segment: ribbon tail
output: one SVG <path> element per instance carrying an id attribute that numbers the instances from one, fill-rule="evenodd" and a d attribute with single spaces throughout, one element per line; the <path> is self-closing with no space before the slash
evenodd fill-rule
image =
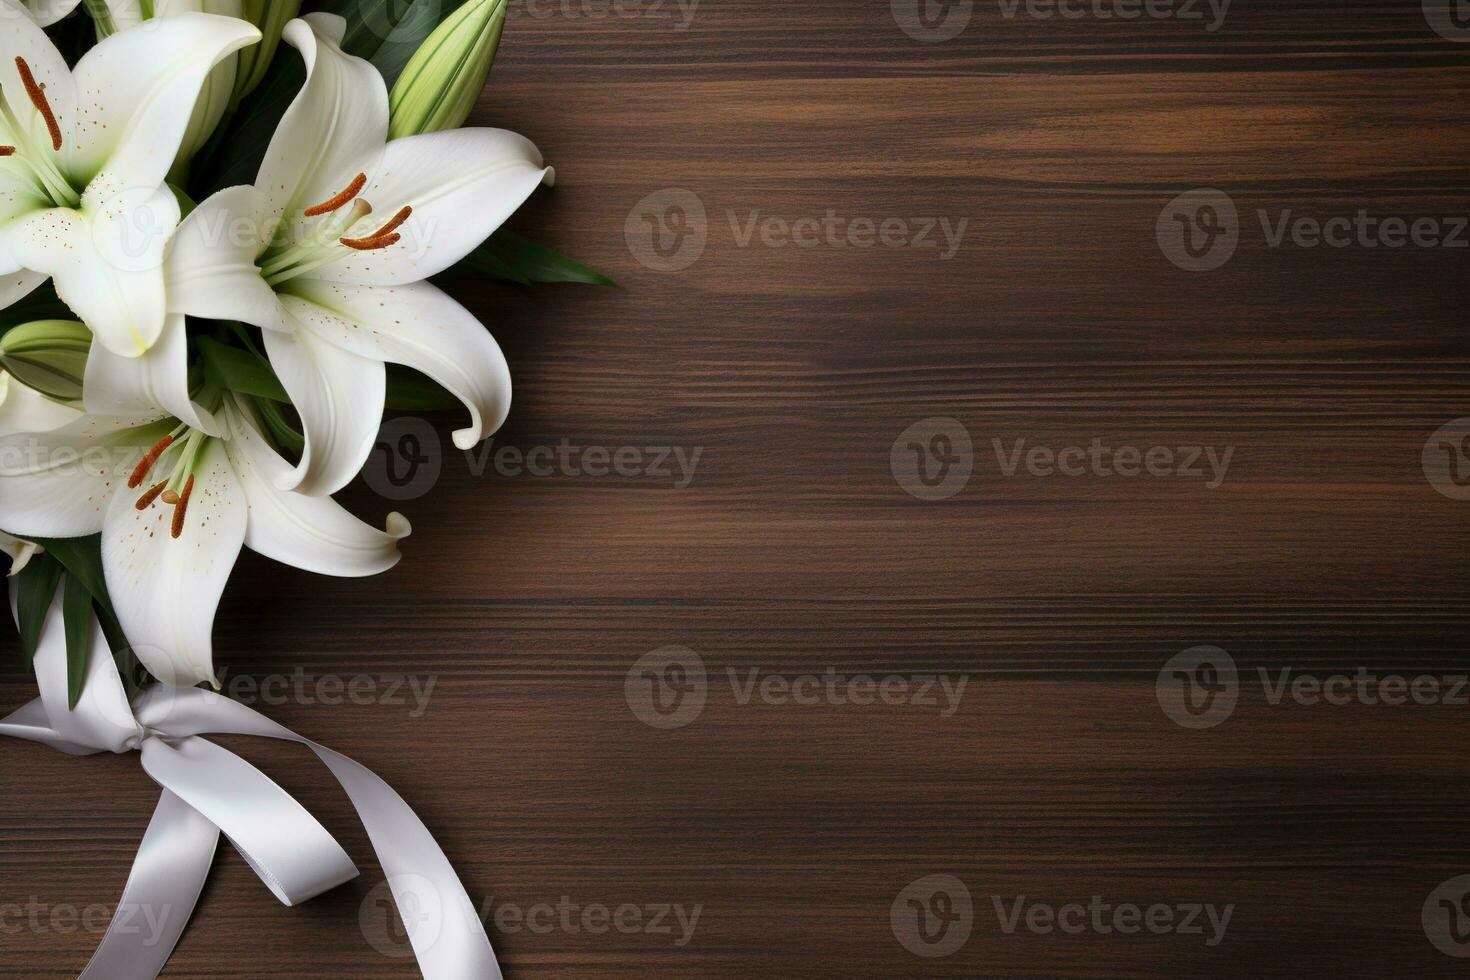
<path id="1" fill-rule="evenodd" d="M 447 857 L 417 815 L 388 784 L 370 770 L 346 756 L 297 736 L 332 772 L 355 807 L 382 866 L 425 980 L 501 980 L 502 974 L 479 915 Z"/>
<path id="2" fill-rule="evenodd" d="M 294 733 L 244 705 L 195 688 L 144 694 L 136 704 L 141 722 L 176 736 L 237 733 L 297 742 L 312 750 L 340 783 L 358 813 L 381 864 L 425 980 L 501 980 L 502 975 L 481 919 L 454 869 L 428 829 L 403 799 L 376 774 L 348 757 Z"/>
<path id="3" fill-rule="evenodd" d="M 154 980 L 163 969 L 189 921 L 211 867 L 218 841 L 219 828 L 170 791 L 164 790 L 142 841 L 112 922 L 79 980 Z"/>

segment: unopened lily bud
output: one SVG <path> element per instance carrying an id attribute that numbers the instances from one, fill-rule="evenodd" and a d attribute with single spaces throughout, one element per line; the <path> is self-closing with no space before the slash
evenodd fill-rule
<path id="1" fill-rule="evenodd" d="M 302 0 L 242 0 L 241 17 L 253 24 L 261 31 L 262 37 L 259 43 L 246 47 L 237 53 L 238 65 L 229 105 L 232 110 L 263 81 L 278 47 L 284 25 L 296 17 L 300 10 Z"/>
<path id="2" fill-rule="evenodd" d="M 51 398 L 64 401 L 74 401 L 81 398 L 85 366 L 91 342 L 91 333 L 83 323 L 69 320 L 40 320 L 17 325 L 0 336 L 0 367 L 21 384 Z"/>
<path id="3" fill-rule="evenodd" d="M 468 0 L 427 37 L 408 61 L 390 92 L 390 139 L 459 127 L 466 119 L 483 88 L 496 53 L 506 18 L 507 0 Z"/>

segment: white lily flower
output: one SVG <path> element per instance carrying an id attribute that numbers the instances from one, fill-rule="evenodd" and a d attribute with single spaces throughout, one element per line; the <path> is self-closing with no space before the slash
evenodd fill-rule
<path id="1" fill-rule="evenodd" d="M 470 425 L 453 433 L 456 446 L 469 448 L 501 425 L 509 408 L 510 374 L 498 345 L 472 314 L 425 279 L 458 261 L 494 231 L 540 185 L 553 177 L 534 145 L 517 134 L 497 129 L 461 129 L 388 140 L 388 103 L 385 82 L 372 65 L 339 49 L 346 22 L 334 15 L 314 14 L 287 24 L 283 35 L 304 57 L 308 78 L 272 138 L 255 185 L 227 188 L 203 202 L 180 227 L 168 256 L 169 330 L 182 332 L 183 315 L 245 321 L 262 328 L 267 353 L 302 420 L 306 443 L 299 465 L 284 477 L 280 487 L 314 495 L 334 492 L 355 476 L 373 446 L 384 406 L 386 362 L 401 363 L 428 375 L 459 398 L 470 411 Z M 170 406 L 180 403 L 179 369 L 159 362 L 156 369 L 171 371 L 172 383 L 150 382 Z"/>
<path id="2" fill-rule="evenodd" d="M 39 545 L 0 531 L 0 551 L 11 557 L 11 564 L 8 576 L 14 576 L 21 572 L 32 557 L 44 550 Z"/>
<path id="3" fill-rule="evenodd" d="M 247 406 L 226 393 L 219 414 L 227 438 L 214 438 L 172 418 L 105 418 L 87 414 L 52 432 L 0 438 L 0 526 L 15 534 L 62 538 L 102 532 L 102 559 L 108 589 L 122 629 L 140 660 L 160 680 L 179 687 L 215 681 L 210 630 L 218 603 L 241 546 L 309 572 L 351 577 L 378 574 L 398 562 L 398 542 L 411 532 L 406 518 L 391 512 L 382 532 L 359 520 L 329 498 L 283 492 L 276 487 L 292 467 L 267 444 Z"/>
<path id="4" fill-rule="evenodd" d="M 137 357 L 157 341 L 165 322 L 163 254 L 180 216 L 179 204 L 164 183 L 210 70 L 230 53 L 259 39 L 259 32 L 243 20 L 191 12 L 148 22 L 100 41 L 71 70 L 41 28 L 12 9 L 12 16 L 0 18 L 0 306 L 26 294 L 51 276 L 58 294 L 108 349 L 122 356 Z"/>

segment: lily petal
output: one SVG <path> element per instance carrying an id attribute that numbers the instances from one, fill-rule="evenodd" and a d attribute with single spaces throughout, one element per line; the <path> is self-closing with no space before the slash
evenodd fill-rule
<path id="1" fill-rule="evenodd" d="M 94 343 L 89 353 L 84 376 L 83 395 L 86 410 L 95 414 L 134 416 L 162 410 L 193 427 L 213 436 L 223 436 L 223 430 L 213 416 L 191 400 L 189 394 L 186 329 L 183 315 L 172 315 L 159 340 L 147 353 L 135 358 L 121 357 Z"/>
<path id="2" fill-rule="evenodd" d="M 108 200 L 122 194 L 151 192 L 162 183 L 174 160 L 207 75 L 225 56 L 261 38 L 258 29 L 242 19 L 201 13 L 185 13 L 149 21 L 105 38 L 81 57 L 74 71 L 77 107 L 71 137 L 65 144 L 71 176 L 79 187 L 104 172 L 108 186 L 101 199 Z"/>
<path id="3" fill-rule="evenodd" d="M 206 199 L 181 223 L 171 243 L 166 264 L 167 298 L 169 313 L 181 313 L 204 318 L 243 321 L 266 329 L 285 330 L 275 293 L 261 275 L 254 261 L 274 233 L 267 218 L 267 203 L 264 195 L 249 185 L 224 189 Z"/>
<path id="4" fill-rule="evenodd" d="M 166 187 L 146 193 L 122 193 L 110 199 L 93 196 L 104 191 L 98 180 L 83 195 L 83 209 L 53 208 L 28 214 L 6 229 L 12 257 L 24 268 L 51 275 L 58 295 L 112 353 L 136 358 L 152 346 L 162 331 L 165 317 L 164 251 L 179 218 L 179 204 Z"/>
<path id="5" fill-rule="evenodd" d="M 470 412 L 471 424 L 453 434 L 456 447 L 467 450 L 500 427 L 508 413 L 511 397 L 511 375 L 497 342 L 470 312 L 430 282 L 391 287 L 346 286 L 302 278 L 283 285 L 295 296 L 282 296 L 296 320 L 323 339 L 363 357 L 406 365 L 428 376 L 459 398 Z"/>
<path id="6" fill-rule="evenodd" d="M 82 414 L 79 410 L 52 400 L 21 383 L 5 373 L 0 372 L 0 436 L 48 432 L 76 421 Z"/>
<path id="7" fill-rule="evenodd" d="M 214 616 L 226 582 L 238 556 L 246 532 L 247 508 L 244 494 L 221 442 L 213 439 L 203 451 L 179 538 L 170 536 L 175 509 L 158 501 L 139 512 L 132 492 L 115 493 L 108 507 L 102 535 L 102 562 L 108 588 L 121 626 L 139 660 L 161 681 L 176 686 L 190 686 L 203 681 L 217 683 L 212 660 L 211 632 Z"/>
<path id="8" fill-rule="evenodd" d="M 132 468 L 148 449 L 170 429 L 168 422 L 140 425 L 134 420 L 85 415 L 65 426 L 45 433 L 21 433 L 0 438 L 0 527 L 21 536 L 70 537 L 95 533 L 101 529 L 109 502 L 126 483 Z"/>
<path id="9" fill-rule="evenodd" d="M 47 280 L 48 276 L 43 273 L 34 273 L 27 270 L 18 270 L 12 273 L 0 275 L 0 309 L 4 309 L 28 295 Z"/>
<path id="10" fill-rule="evenodd" d="M 288 22 L 281 37 L 302 52 L 308 79 L 284 115 L 265 154 L 255 185 L 266 194 L 271 216 L 298 212 L 336 194 L 358 171 L 348 169 L 383 146 L 388 132 L 388 102 L 383 76 L 367 61 L 346 54 L 339 48 L 347 23 L 337 15 L 318 13 Z"/>
<path id="11" fill-rule="evenodd" d="M 360 197 L 372 204 L 375 212 L 353 225 L 347 236 L 368 236 L 406 205 L 412 208 L 411 216 L 398 229 L 400 241 L 387 247 L 346 253 L 345 257 L 312 273 L 313 278 L 353 284 L 394 285 L 423 280 L 453 265 L 484 241 L 543 183 L 550 183 L 554 172 L 543 164 L 541 154 L 527 138 L 506 130 L 481 128 L 440 131 L 393 140 L 375 159 L 358 168 L 370 177 Z"/>
<path id="12" fill-rule="evenodd" d="M 14 273 L 24 271 L 21 266 L 10 254 L 10 249 L 2 244 L 7 241 L 8 226 L 12 221 L 29 213 L 52 206 L 50 200 L 42 196 L 33 180 L 22 171 L 24 165 L 12 157 L 0 158 L 0 272 L 8 277 Z M 0 305 L 6 305 L 20 296 L 0 300 Z M 33 280 L 37 286 L 46 279 L 43 274 Z M 38 274 L 26 273 L 32 277 Z"/>
<path id="13" fill-rule="evenodd" d="M 286 564 L 315 573 L 354 577 L 376 574 L 392 567 L 399 560 L 398 541 L 410 534 L 410 524 L 400 513 L 389 513 L 385 530 L 379 530 L 353 516 L 329 497 L 315 497 L 278 489 L 279 484 L 290 480 L 293 468 L 267 444 L 250 422 L 237 409 L 225 409 L 231 437 L 225 444 L 243 487 L 250 511 L 244 544 L 256 552 Z"/>
<path id="14" fill-rule="evenodd" d="M 385 400 L 386 377 L 383 363 L 348 352 L 318 338 L 302 324 L 291 333 L 264 331 L 266 354 L 302 420 L 305 445 L 298 465 L 278 487 L 317 497 L 338 491 L 358 474 L 370 453 L 380 426 Z M 282 296 L 282 306 L 288 319 L 295 325 L 296 305 L 305 301 Z"/>
<path id="15" fill-rule="evenodd" d="M 190 162 L 214 131 L 226 111 L 234 88 L 239 58 L 232 53 L 220 61 L 205 78 L 170 175 L 170 180 L 181 187 L 185 182 Z M 241 0 L 156 0 L 154 16 L 161 18 L 192 12 L 200 12 L 236 18 L 243 18 Z"/>
<path id="16" fill-rule="evenodd" d="M 43 551 L 39 545 L 16 537 L 0 530 L 0 550 L 12 559 L 8 575 L 13 576 L 20 572 L 34 555 Z"/>

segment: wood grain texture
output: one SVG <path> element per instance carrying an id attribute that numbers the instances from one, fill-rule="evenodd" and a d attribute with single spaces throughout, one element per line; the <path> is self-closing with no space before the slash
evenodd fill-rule
<path id="1" fill-rule="evenodd" d="M 518 387 L 512 419 L 492 445 L 702 448 L 690 486 L 660 476 L 504 475 L 449 447 L 428 495 L 396 503 L 357 486 L 344 499 L 364 516 L 401 508 L 416 528 L 395 571 L 365 582 L 318 578 L 247 555 L 216 622 L 216 657 L 232 677 L 391 678 L 434 679 L 429 703 L 256 703 L 273 717 L 366 763 L 390 781 L 434 829 L 474 898 L 497 907 L 673 905 L 701 911 L 687 943 L 668 933 L 492 928 L 508 978 L 1458 976 L 1465 966 L 1429 944 L 1419 918 L 1432 888 L 1470 869 L 1465 705 L 1272 705 L 1258 673 L 1461 674 L 1470 615 L 1466 503 L 1437 494 L 1420 467 L 1429 433 L 1470 411 L 1464 248 L 1270 248 L 1256 215 L 1470 216 L 1470 132 L 1462 102 L 1470 49 L 1430 31 L 1418 3 L 1235 2 L 1219 31 L 1180 21 L 1010 18 L 991 0 L 951 42 L 918 44 L 882 2 L 702 0 L 691 20 L 548 2 L 515 5 L 493 79 L 473 119 L 530 135 L 560 176 L 511 223 L 614 276 L 625 289 L 457 287 L 506 349 Z M 166 977 L 416 977 L 412 962 L 374 949 L 376 865 L 345 800 L 295 749 L 232 740 L 339 833 L 363 877 L 299 910 L 279 906 L 233 852 L 224 853 Z M 38 746 L 0 741 L 0 902 L 104 907 L 118 896 L 156 793 L 133 758 L 67 759 Z M 1187 478 L 1003 475 L 991 443 L 1234 447 L 1220 488 Z M 993 906 L 1028 901 L 1234 904 L 1223 942 L 1200 936 L 1004 932 Z M 742 704 L 727 677 L 761 674 L 935 674 L 968 685 L 954 714 L 914 705 Z M 969 219 L 960 250 L 740 243 L 749 217 L 819 217 Z M 1193 732 L 1168 720 L 1154 691 L 1164 661 L 1200 643 L 1227 649 L 1241 669 L 1240 703 L 1225 724 Z M 1167 201 L 1198 186 L 1227 192 L 1242 216 L 1237 253 L 1215 272 L 1182 272 L 1160 252 L 1154 225 Z M 958 419 L 975 439 L 975 473 L 949 500 L 917 500 L 894 482 L 889 448 L 906 426 L 934 415 Z M 889 909 L 908 882 L 933 873 L 962 878 L 974 898 L 973 934 L 952 956 L 921 960 L 896 940 Z M 624 695 L 636 659 L 671 643 L 697 651 L 710 674 L 703 714 L 677 731 L 642 725 Z M 707 210 L 705 252 L 686 270 L 663 274 L 637 261 L 624 224 L 644 196 L 671 187 L 693 191 Z M 24 926 L 0 915 L 0 977 L 64 977 L 84 967 L 96 933 Z M 33 696 L 5 638 L 0 707 Z M 432 417 L 442 448 L 458 417 Z"/>

